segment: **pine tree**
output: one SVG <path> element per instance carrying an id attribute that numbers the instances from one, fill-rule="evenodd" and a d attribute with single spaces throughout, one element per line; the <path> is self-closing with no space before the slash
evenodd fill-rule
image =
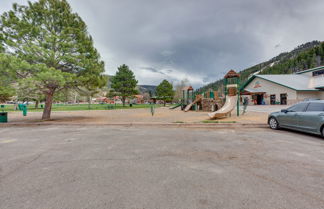
<path id="1" fill-rule="evenodd" d="M 0 42 L 6 53 L 14 56 L 19 59 L 22 66 L 17 65 L 14 70 L 17 74 L 17 79 L 28 79 L 33 81 L 33 82 L 45 96 L 46 100 L 42 119 L 50 119 L 52 104 L 55 93 L 68 88 L 78 88 L 84 86 L 99 86 L 103 85 L 103 81 L 104 64 L 100 59 L 100 55 L 94 47 L 92 37 L 88 34 L 86 25 L 78 15 L 74 13 L 66 0 L 40 0 L 35 2 L 28 2 L 28 6 L 22 6 L 17 4 L 13 4 L 13 9 L 3 14 L 0 21 Z"/>
<path id="2" fill-rule="evenodd" d="M 136 87 L 138 82 L 135 78 L 135 77 L 134 73 L 130 70 L 128 66 L 124 64 L 125 65 L 120 66 L 117 71 L 116 74 L 111 80 L 112 83 L 111 86 L 116 92 L 116 93 L 119 97 L 120 95 L 122 99 L 123 106 L 125 106 L 125 102 L 127 97 L 132 96 L 138 93 L 138 90 L 137 92 Z"/>
<path id="3" fill-rule="evenodd" d="M 158 98 L 164 101 L 164 107 L 167 101 L 172 101 L 175 93 L 173 89 L 173 85 L 169 82 L 167 80 L 164 80 L 157 86 L 156 90 Z"/>

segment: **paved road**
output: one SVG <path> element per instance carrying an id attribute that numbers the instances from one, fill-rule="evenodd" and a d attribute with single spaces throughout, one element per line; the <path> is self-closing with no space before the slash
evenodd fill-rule
<path id="1" fill-rule="evenodd" d="M 275 208 L 312 209 L 324 208 L 324 142 L 321 138 L 287 131 L 272 131 L 267 129 L 231 130 L 204 130 L 153 128 L 94 126 L 42 126 L 25 128 L 0 128 L 0 209 L 83 209 L 87 208 L 136 209 L 161 209 L 222 208 L 271 209 Z"/>

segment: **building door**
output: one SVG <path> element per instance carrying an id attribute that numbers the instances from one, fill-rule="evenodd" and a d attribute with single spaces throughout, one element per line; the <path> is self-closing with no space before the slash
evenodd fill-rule
<path id="1" fill-rule="evenodd" d="M 258 105 L 262 105 L 263 103 L 263 94 L 258 94 L 257 97 L 257 103 Z"/>
<path id="2" fill-rule="evenodd" d="M 283 105 L 287 105 L 287 94 L 280 94 L 280 104 Z"/>
<path id="3" fill-rule="evenodd" d="M 270 103 L 271 105 L 275 105 L 276 103 L 276 95 L 270 95 Z"/>

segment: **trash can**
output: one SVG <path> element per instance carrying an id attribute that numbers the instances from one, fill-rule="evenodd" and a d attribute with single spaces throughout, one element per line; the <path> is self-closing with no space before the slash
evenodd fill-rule
<path id="1" fill-rule="evenodd" d="M 7 123 L 8 121 L 8 112 L 0 112 L 0 123 Z"/>
<path id="2" fill-rule="evenodd" d="M 27 105 L 25 104 L 22 105 L 23 116 L 27 116 Z"/>
<path id="3" fill-rule="evenodd" d="M 131 107 L 134 105 L 132 104 L 128 105 Z"/>

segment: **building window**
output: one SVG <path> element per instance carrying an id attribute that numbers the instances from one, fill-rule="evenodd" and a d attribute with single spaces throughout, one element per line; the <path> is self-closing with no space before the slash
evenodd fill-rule
<path id="1" fill-rule="evenodd" d="M 287 105 L 287 94 L 280 94 L 280 104 L 283 105 Z"/>
<path id="2" fill-rule="evenodd" d="M 324 75 L 324 68 L 323 70 L 315 71 L 312 73 L 314 77 L 315 76 Z"/>
<path id="3" fill-rule="evenodd" d="M 272 95 L 270 95 L 270 103 L 271 105 L 275 105 L 276 103 L 276 95 L 274 94 Z"/>

